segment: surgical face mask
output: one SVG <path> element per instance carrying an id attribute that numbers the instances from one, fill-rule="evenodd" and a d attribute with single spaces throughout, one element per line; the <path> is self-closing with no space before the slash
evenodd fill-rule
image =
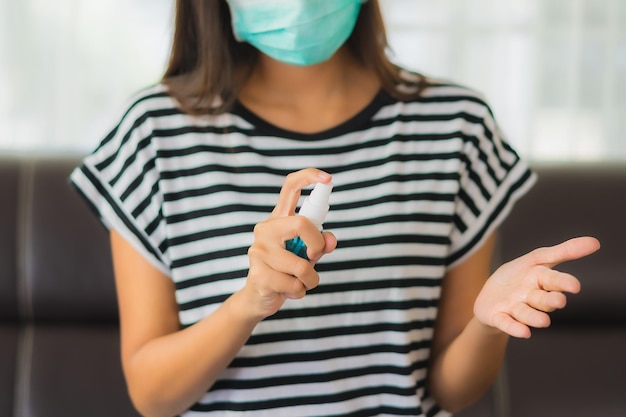
<path id="1" fill-rule="evenodd" d="M 354 29 L 363 0 L 227 0 L 231 11 L 233 31 L 236 39 L 247 42 L 265 54 L 279 61 L 290 64 L 304 66 L 316 64 L 327 60 L 342 46 Z"/>

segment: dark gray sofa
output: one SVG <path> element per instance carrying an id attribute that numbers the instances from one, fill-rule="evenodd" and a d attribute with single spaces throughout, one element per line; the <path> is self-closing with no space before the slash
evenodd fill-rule
<path id="1" fill-rule="evenodd" d="M 67 182 L 68 173 L 79 162 L 79 157 L 37 157 L 25 155 L 0 157 L 0 417 L 114 417 L 136 416 L 126 392 L 120 364 L 117 313 L 107 234 Z M 553 314 L 553 327 L 536 332 L 530 340 L 511 340 L 505 369 L 492 390 L 476 405 L 458 416 L 539 417 L 626 416 L 626 209 L 626 166 L 535 166 L 540 176 L 539 184 L 519 203 L 501 231 L 497 258 L 507 261 L 538 246 L 555 244 L 569 237 L 590 234 L 601 239 L 604 248 L 590 258 L 566 264 L 561 268 L 579 275 L 583 284 L 583 293 L 569 298 L 569 308 Z"/>

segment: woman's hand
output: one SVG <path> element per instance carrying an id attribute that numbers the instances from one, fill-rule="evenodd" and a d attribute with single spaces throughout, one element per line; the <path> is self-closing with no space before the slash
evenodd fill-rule
<path id="1" fill-rule="evenodd" d="M 327 183 L 331 181 L 331 175 L 317 169 L 309 168 L 287 175 L 279 196 L 279 201 L 268 219 L 256 225 L 254 231 L 254 241 L 248 252 L 250 267 L 246 284 L 242 292 L 246 297 L 246 302 L 256 317 L 264 318 L 277 312 L 286 299 L 298 299 L 304 297 L 306 291 L 316 287 L 319 282 L 319 276 L 314 267 L 315 263 L 325 254 L 335 249 L 337 243 L 333 234 L 326 232 L 320 233 L 313 223 L 301 216 L 294 216 L 301 190 L 315 183 Z M 303 259 L 285 249 L 285 242 L 298 236 L 306 243 L 308 256 L 311 261 Z"/>
<path id="2" fill-rule="evenodd" d="M 488 280 L 479 294 L 474 305 L 474 314 L 480 322 L 515 337 L 526 338 L 530 337 L 530 327 L 542 328 L 550 325 L 549 313 L 566 306 L 566 297 L 564 293 L 577 293 L 580 289 L 580 282 L 572 275 L 551 269 L 562 262 L 578 259 L 593 253 L 600 248 L 600 243 L 595 239 L 588 236 L 572 239 L 555 246 L 537 249 L 501 266 Z"/>

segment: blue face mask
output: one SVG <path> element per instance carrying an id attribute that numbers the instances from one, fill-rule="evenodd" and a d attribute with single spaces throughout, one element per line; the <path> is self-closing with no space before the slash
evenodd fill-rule
<path id="1" fill-rule="evenodd" d="M 343 44 L 353 31 L 363 0 L 227 0 L 231 11 L 234 36 L 241 41 L 246 41 L 265 54 L 279 61 L 290 64 L 304 66 L 316 64 L 329 59 Z"/>

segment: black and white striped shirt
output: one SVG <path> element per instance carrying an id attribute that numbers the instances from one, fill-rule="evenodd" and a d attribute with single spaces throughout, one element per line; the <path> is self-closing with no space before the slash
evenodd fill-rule
<path id="1" fill-rule="evenodd" d="M 163 86 L 155 86 L 137 95 L 112 131 L 70 178 L 107 226 L 116 230 L 174 281 L 182 326 L 190 326 L 215 310 L 221 302 L 244 285 L 248 267 L 247 250 L 253 240 L 253 225 L 269 217 L 286 174 L 307 167 L 318 167 L 333 175 L 334 188 L 325 228 L 336 235 L 339 247 L 317 264 L 322 283 L 300 300 L 288 300 L 278 313 L 260 323 L 243 349 L 213 387 L 185 416 L 265 415 L 275 417 L 377 415 L 445 416 L 425 390 L 426 371 L 442 279 L 447 270 L 467 257 L 500 224 L 515 201 L 529 189 L 535 177 L 504 140 L 487 105 L 477 93 L 455 85 L 435 84 L 413 101 L 398 101 L 383 91 L 356 116 L 335 128 L 314 134 L 293 133 L 271 125 L 238 104 L 232 112 L 217 116 L 195 117 L 180 112 Z"/>

